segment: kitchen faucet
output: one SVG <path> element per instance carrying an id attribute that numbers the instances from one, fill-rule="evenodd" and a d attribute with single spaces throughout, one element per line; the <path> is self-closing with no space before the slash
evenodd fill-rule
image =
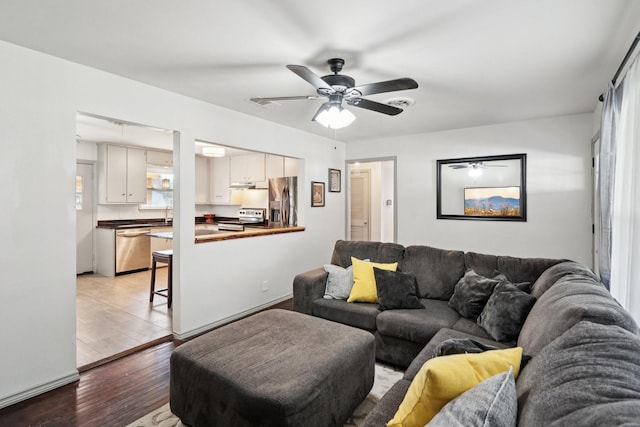
<path id="1" fill-rule="evenodd" d="M 165 208 L 165 212 L 164 223 L 167 224 L 169 223 L 169 217 L 168 212 L 169 214 L 170 207 L 168 204 Z"/>

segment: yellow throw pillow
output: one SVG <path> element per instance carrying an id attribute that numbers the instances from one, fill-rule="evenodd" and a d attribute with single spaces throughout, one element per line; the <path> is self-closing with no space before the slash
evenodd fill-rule
<path id="1" fill-rule="evenodd" d="M 486 351 L 482 353 L 468 354 L 459 354 L 436 357 L 429 360 L 424 364 L 413 380 L 394 418 L 387 423 L 387 427 L 422 427 L 430 421 L 447 403 L 484 380 L 508 370 L 512 365 L 514 378 L 518 376 L 522 355 L 522 347 L 516 347 L 507 349 Z"/>
<path id="2" fill-rule="evenodd" d="M 378 301 L 377 291 L 373 269 L 373 267 L 391 271 L 396 271 L 398 263 L 383 263 L 367 262 L 353 257 L 351 258 L 353 269 L 354 283 L 347 302 L 360 302 L 377 303 Z"/>

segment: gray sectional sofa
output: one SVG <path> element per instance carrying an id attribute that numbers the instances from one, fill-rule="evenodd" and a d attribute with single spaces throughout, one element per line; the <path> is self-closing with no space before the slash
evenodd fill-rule
<path id="1" fill-rule="evenodd" d="M 581 264 L 566 260 L 510 257 L 439 249 L 426 246 L 403 246 L 395 243 L 336 241 L 330 264 L 346 268 L 351 264 L 351 257 L 383 263 L 398 262 L 398 270 L 415 276 L 417 298 L 426 309 L 403 309 L 381 310 L 378 304 L 352 302 L 324 298 L 328 274 L 324 267 L 296 275 L 293 285 L 294 310 L 370 331 L 375 337 L 377 359 L 406 369 L 403 379 L 387 392 L 365 421 L 364 426 L 384 426 L 395 414 L 411 382 L 425 362 L 435 356 L 436 349 L 444 340 L 467 339 L 496 348 L 520 346 L 531 359 L 520 372 L 516 382 L 519 426 L 580 425 L 607 426 L 640 425 L 640 339 L 636 322 L 610 295 L 593 272 Z M 474 319 L 462 316 L 451 301 L 457 286 L 470 270 L 488 278 L 506 277 L 513 284 L 527 290 L 531 302 L 514 339 L 498 341 Z"/>

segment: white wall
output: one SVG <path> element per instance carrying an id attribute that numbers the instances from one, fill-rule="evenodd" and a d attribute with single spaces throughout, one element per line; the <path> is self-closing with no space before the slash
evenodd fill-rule
<path id="1" fill-rule="evenodd" d="M 177 199 L 174 204 L 175 258 L 176 276 L 174 304 L 174 331 L 183 335 L 237 314 L 290 295 L 293 275 L 328 262 L 335 239 L 344 238 L 344 192 L 327 197 L 325 207 L 310 209 L 308 184 L 311 180 L 326 181 L 328 168 L 344 165 L 344 144 L 304 133 L 30 50 L 0 41 L 0 94 L 0 142 L 0 179 L 5 188 L 0 218 L 0 229 L 3 308 L 0 312 L 3 350 L 0 354 L 0 407 L 76 378 L 75 312 L 75 217 L 76 111 L 85 112 L 178 131 L 179 143 L 175 146 Z M 303 168 L 300 172 L 300 200 L 299 223 L 307 227 L 304 232 L 194 245 L 194 199 L 195 139 L 218 141 L 229 145 L 305 159 Z M 268 292 L 260 290 L 264 279 L 268 282 Z"/>
<path id="2" fill-rule="evenodd" d="M 397 156 L 398 243 L 428 245 L 442 248 L 526 257 L 569 258 L 591 266 L 592 237 L 591 230 L 591 167 L 590 142 L 593 130 L 591 113 L 417 135 L 373 140 L 347 144 L 347 159 Z M 436 220 L 436 160 L 454 158 L 517 153 L 527 153 L 527 222 L 515 222 L 462 220 Z"/>

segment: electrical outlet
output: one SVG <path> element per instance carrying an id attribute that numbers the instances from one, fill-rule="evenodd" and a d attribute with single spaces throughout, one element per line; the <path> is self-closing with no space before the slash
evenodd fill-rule
<path id="1" fill-rule="evenodd" d="M 268 281 L 266 280 L 265 279 L 262 283 L 262 291 L 264 292 L 268 291 L 269 287 L 268 289 Z"/>

